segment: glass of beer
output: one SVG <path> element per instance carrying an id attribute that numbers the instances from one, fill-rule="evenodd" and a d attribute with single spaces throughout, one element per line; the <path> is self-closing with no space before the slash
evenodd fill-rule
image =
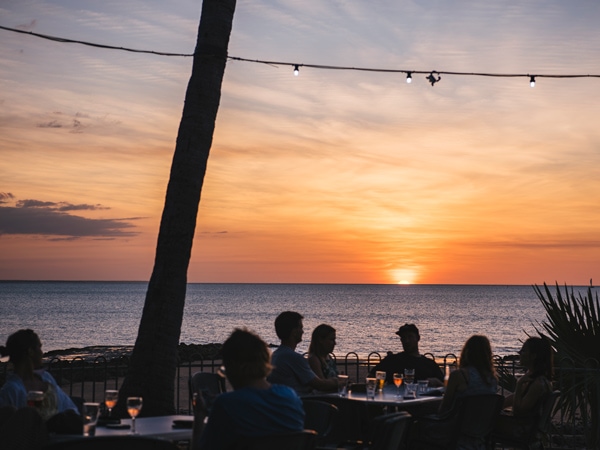
<path id="1" fill-rule="evenodd" d="M 383 392 L 383 388 L 385 383 L 386 376 L 386 372 L 384 371 L 376 371 L 376 377 L 378 386 L 378 390 L 379 392 Z"/>

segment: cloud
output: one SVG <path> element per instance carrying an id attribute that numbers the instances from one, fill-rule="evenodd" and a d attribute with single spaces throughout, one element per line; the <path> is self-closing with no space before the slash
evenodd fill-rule
<path id="1" fill-rule="evenodd" d="M 8 193 L 0 192 L 0 204 L 8 203 L 8 202 L 13 200 L 14 199 L 14 195 L 12 193 Z"/>
<path id="2" fill-rule="evenodd" d="M 50 202 L 31 199 L 17 201 L 15 206 L 0 206 L 0 235 L 27 235 L 60 236 L 62 240 L 70 240 L 83 237 L 106 238 L 128 237 L 135 236 L 139 233 L 130 229 L 135 227 L 131 222 L 140 218 L 106 219 L 93 219 L 69 214 L 65 212 L 86 210 L 90 211 L 111 209 L 102 205 L 74 204 L 66 202 Z M 0 204 L 9 202 L 6 200 L 14 200 L 14 196 L 9 193 L 0 193 Z M 57 240 L 53 236 L 51 240 Z"/>
<path id="3" fill-rule="evenodd" d="M 66 202 L 48 202 L 30 199 L 16 201 L 16 206 L 19 208 L 45 208 L 49 210 L 58 211 L 94 210 L 103 210 L 110 209 L 109 207 L 105 207 L 99 204 L 95 205 L 81 204 L 76 205 Z"/>

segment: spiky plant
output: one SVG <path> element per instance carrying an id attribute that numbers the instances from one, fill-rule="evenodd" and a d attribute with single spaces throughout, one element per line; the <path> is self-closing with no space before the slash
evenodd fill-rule
<path id="1" fill-rule="evenodd" d="M 586 296 L 575 294 L 572 287 L 570 292 L 565 284 L 563 296 L 557 283 L 555 298 L 548 287 L 544 282 L 544 290 L 534 284 L 534 289 L 546 312 L 546 319 L 535 328 L 538 333 L 547 337 L 556 351 L 556 365 L 561 372 L 561 405 L 568 414 L 580 413 L 584 424 L 587 423 L 588 443 L 593 449 L 600 445 L 600 372 L 598 368 L 600 360 L 600 303 L 597 291 L 594 299 L 591 285 L 587 290 Z"/>

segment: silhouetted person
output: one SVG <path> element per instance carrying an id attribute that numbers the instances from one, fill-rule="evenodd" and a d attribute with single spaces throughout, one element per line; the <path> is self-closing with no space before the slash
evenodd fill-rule
<path id="1" fill-rule="evenodd" d="M 418 345 L 420 340 L 420 336 L 418 328 L 413 324 L 405 324 L 395 333 L 400 337 L 403 348 L 403 352 L 392 354 L 388 354 L 370 373 L 373 377 L 376 371 L 386 371 L 386 383 L 393 383 L 393 373 L 402 373 L 406 369 L 415 369 L 415 380 L 429 380 L 430 386 L 439 386 L 443 385 L 443 373 L 435 361 L 420 354 Z"/>
<path id="2" fill-rule="evenodd" d="M 300 395 L 307 394 L 315 390 L 328 392 L 337 391 L 338 381 L 337 377 L 327 379 L 318 377 L 311 368 L 306 358 L 295 351 L 297 344 L 302 341 L 303 330 L 302 315 L 296 312 L 286 311 L 278 315 L 275 321 L 275 330 L 282 343 L 273 353 L 272 358 L 273 369 L 268 378 L 270 382 L 290 386 Z"/>
<path id="3" fill-rule="evenodd" d="M 266 378 L 271 369 L 270 352 L 266 344 L 259 336 L 245 329 L 235 329 L 223 345 L 222 353 L 226 376 L 235 390 L 221 394 L 215 398 L 206 427 L 203 422 L 207 414 L 206 406 L 201 396 L 197 397 L 194 414 L 193 450 L 210 450 L 229 449 L 237 442 L 249 437 L 258 437 L 304 430 L 304 412 L 301 400 L 292 388 L 282 385 L 270 384 Z"/>

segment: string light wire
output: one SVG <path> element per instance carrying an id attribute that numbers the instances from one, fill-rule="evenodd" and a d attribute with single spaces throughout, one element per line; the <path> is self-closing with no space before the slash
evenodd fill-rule
<path id="1" fill-rule="evenodd" d="M 289 66 L 293 68 L 294 74 L 298 75 L 299 67 L 330 70 L 356 71 L 386 73 L 403 73 L 407 75 L 407 82 L 412 81 L 413 74 L 424 74 L 426 79 L 430 82 L 432 86 L 441 80 L 441 75 L 464 76 L 493 77 L 512 78 L 523 77 L 528 78 L 533 87 L 537 78 L 553 78 L 557 79 L 576 78 L 600 78 L 599 74 L 543 74 L 537 73 L 534 75 L 527 73 L 498 73 L 425 70 L 392 69 L 346 66 L 325 65 L 313 64 L 303 64 L 281 61 L 273 61 L 245 58 L 233 56 L 226 56 L 229 60 L 262 64 L 274 66 Z M 28 35 L 61 43 L 73 43 L 100 48 L 139 53 L 152 54 L 162 56 L 187 57 L 193 57 L 194 53 L 175 53 L 136 49 L 124 47 L 113 46 L 47 35 L 6 27 L 0 25 L 0 29 L 4 30 Z"/>

